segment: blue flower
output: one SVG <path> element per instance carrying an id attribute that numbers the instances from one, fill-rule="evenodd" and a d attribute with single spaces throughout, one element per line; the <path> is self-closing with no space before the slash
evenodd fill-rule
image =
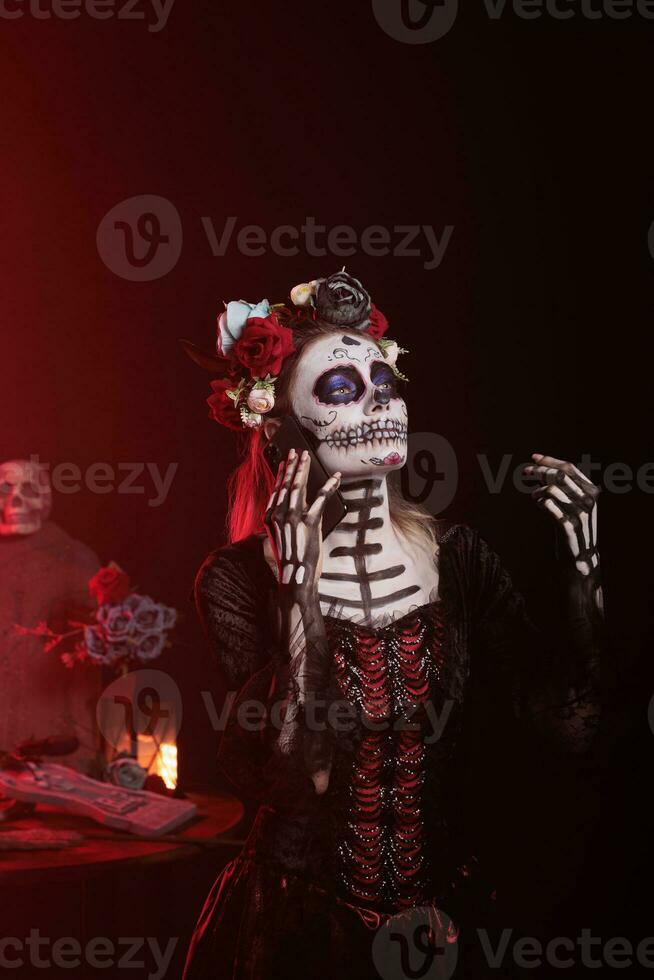
<path id="1" fill-rule="evenodd" d="M 246 326 L 249 319 L 254 317 L 263 318 L 267 317 L 270 312 L 269 300 L 265 299 L 256 304 L 252 304 L 242 300 L 228 302 L 225 311 L 218 317 L 218 328 L 217 351 L 225 357 L 229 356 L 234 345 L 241 335 Z"/>

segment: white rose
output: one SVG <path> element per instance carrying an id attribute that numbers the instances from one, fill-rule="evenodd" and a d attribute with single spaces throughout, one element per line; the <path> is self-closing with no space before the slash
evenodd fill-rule
<path id="1" fill-rule="evenodd" d="M 263 418 L 261 414 L 248 411 L 241 411 L 241 418 L 244 425 L 249 428 L 257 428 L 262 424 Z"/>
<path id="2" fill-rule="evenodd" d="M 132 790 L 139 790 L 143 788 L 147 777 L 147 771 L 140 766 L 135 758 L 123 756 L 114 760 L 106 767 L 105 772 L 108 781 L 115 785 Z"/>
<path id="3" fill-rule="evenodd" d="M 396 364 L 399 353 L 399 345 L 394 341 L 390 341 L 386 346 L 385 344 L 383 353 L 385 358 L 392 367 Z"/>
<path id="4" fill-rule="evenodd" d="M 269 389 L 260 387 L 254 387 L 250 392 L 247 399 L 247 406 L 254 414 L 264 414 L 268 412 L 274 407 L 275 401 L 273 393 Z"/>
<path id="5" fill-rule="evenodd" d="M 315 281 L 307 283 L 302 283 L 295 286 L 291 291 L 290 296 L 291 300 L 295 306 L 308 306 L 315 291 Z"/>
<path id="6" fill-rule="evenodd" d="M 135 650 L 135 654 L 138 659 L 143 661 L 157 658 L 163 650 L 166 640 L 165 634 L 157 633 L 150 633 L 141 638 Z"/>

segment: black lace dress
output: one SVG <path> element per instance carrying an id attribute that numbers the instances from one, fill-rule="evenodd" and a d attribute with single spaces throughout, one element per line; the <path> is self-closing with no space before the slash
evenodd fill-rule
<path id="1" fill-rule="evenodd" d="M 537 633 L 527 617 L 523 602 L 497 558 L 473 530 L 459 524 L 439 530 L 439 598 L 380 629 L 364 627 L 336 617 L 324 618 L 333 657 L 331 699 L 354 707 L 332 734 L 333 762 L 328 792 L 318 797 L 297 756 L 278 751 L 278 726 L 243 723 L 247 702 L 270 704 L 276 673 L 284 665 L 275 641 L 275 580 L 262 555 L 262 540 L 255 537 L 211 554 L 199 572 L 196 588 L 198 608 L 230 689 L 237 693 L 219 751 L 219 764 L 244 799 L 260 804 L 243 852 L 224 869 L 208 897 L 195 930 L 184 980 L 270 980 L 274 977 L 353 978 L 379 977 L 370 951 L 374 935 L 389 918 L 419 907 L 433 910 L 436 927 L 465 917 L 467 905 L 487 899 L 492 889 L 473 856 L 459 789 L 469 741 L 470 715 L 479 700 L 492 701 L 492 718 L 510 718 L 583 754 L 596 730 L 599 651 L 591 625 L 577 622 L 569 643 Z"/>

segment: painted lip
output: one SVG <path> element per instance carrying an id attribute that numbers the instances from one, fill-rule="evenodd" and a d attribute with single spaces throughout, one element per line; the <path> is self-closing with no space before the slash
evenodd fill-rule
<path id="1" fill-rule="evenodd" d="M 383 458 L 377 457 L 373 457 L 367 460 L 363 459 L 360 461 L 363 463 L 370 463 L 377 466 L 397 466 L 403 462 L 403 458 L 398 452 L 391 452 Z"/>

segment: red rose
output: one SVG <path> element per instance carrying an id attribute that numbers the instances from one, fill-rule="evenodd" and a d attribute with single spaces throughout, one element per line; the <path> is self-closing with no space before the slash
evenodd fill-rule
<path id="1" fill-rule="evenodd" d="M 206 400 L 209 407 L 209 417 L 221 424 L 233 429 L 242 430 L 242 424 L 239 410 L 236 406 L 234 400 L 228 397 L 227 390 L 232 390 L 237 387 L 238 381 L 231 379 L 222 379 L 209 382 L 214 393 Z"/>
<path id="2" fill-rule="evenodd" d="M 233 348 L 233 355 L 242 365 L 250 371 L 251 377 L 264 377 L 268 374 L 276 376 L 280 373 L 284 358 L 295 351 L 291 329 L 281 325 L 277 317 L 272 314 L 265 318 L 253 317 L 248 319 L 246 327 Z"/>
<path id="3" fill-rule="evenodd" d="M 382 337 L 388 329 L 389 325 L 387 320 L 383 313 L 372 304 L 371 306 L 370 319 L 370 324 L 366 331 L 373 339 L 378 339 Z"/>
<path id="4" fill-rule="evenodd" d="M 130 592 L 129 576 L 113 561 L 107 566 L 99 570 L 89 583 L 89 590 L 91 595 L 97 602 L 99 606 L 120 603 Z"/>

